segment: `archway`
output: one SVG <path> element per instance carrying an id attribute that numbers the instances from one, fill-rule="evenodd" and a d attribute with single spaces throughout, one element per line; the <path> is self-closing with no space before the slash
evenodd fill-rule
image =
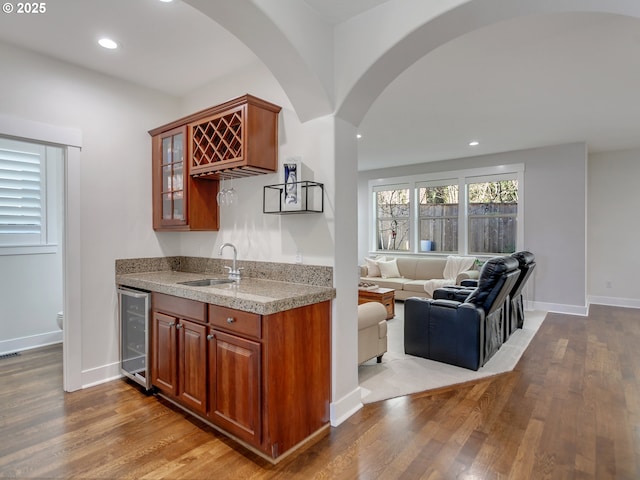
<path id="1" fill-rule="evenodd" d="M 387 86 L 410 66 L 430 52 L 453 39 L 491 24 L 523 16 L 547 13 L 580 12 L 605 13 L 640 16 L 640 5 L 631 0 L 594 1 L 588 3 L 578 0 L 504 2 L 497 0 L 450 1 L 449 10 L 443 7 L 440 12 L 421 10 L 416 0 L 405 0 L 381 5 L 375 12 L 367 12 L 339 26 L 339 32 L 358 28 L 358 35 L 334 35 L 328 39 L 324 29 L 307 29 L 308 37 L 302 45 L 291 39 L 300 38 L 300 24 L 295 23 L 297 11 L 292 11 L 288 22 L 282 22 L 283 11 L 270 11 L 278 7 L 261 2 L 243 0 L 227 4 L 223 1 L 188 0 L 186 1 L 229 30 L 250 47 L 267 66 L 281 85 L 301 120 L 306 121 L 334 112 L 339 121 L 332 140 L 342 132 L 346 141 L 351 126 L 358 126 L 371 106 Z M 307 43 L 331 41 L 325 49 L 318 48 L 317 55 L 331 51 L 330 56 L 336 66 L 333 84 L 327 83 L 326 73 L 318 70 L 328 62 L 308 55 Z M 346 223 L 357 224 L 357 209 L 343 202 L 340 224 L 336 223 L 336 230 Z M 342 70 L 362 47 L 370 49 L 368 64 Z M 348 141 L 335 145 L 335 161 L 352 158 Z M 350 248 L 336 241 L 336 258 L 348 263 Z M 345 363 L 335 362 L 332 374 L 340 378 L 350 375 L 344 367 Z M 343 397 L 349 397 L 348 403 L 357 396 L 344 391 L 334 392 L 334 402 L 341 402 Z M 385 42 L 377 38 L 382 30 L 399 30 Z M 357 344 L 355 336 L 340 340 L 338 347 Z M 303 25 L 314 24 L 309 18 L 305 17 L 300 19 Z M 350 310 L 339 311 L 341 317 L 348 319 Z M 394 15 L 384 15 L 384 9 L 393 10 Z M 350 291 L 342 291 L 343 296 L 348 296 Z M 337 99 L 333 99 L 333 92 L 337 92 Z M 349 169 L 358 167 L 348 164 Z"/>

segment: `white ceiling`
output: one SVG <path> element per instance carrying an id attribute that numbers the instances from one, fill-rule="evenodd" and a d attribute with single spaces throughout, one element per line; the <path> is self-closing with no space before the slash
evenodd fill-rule
<path id="1" fill-rule="evenodd" d="M 179 1 L 164 3 L 158 0 L 55 0 L 46 2 L 47 10 L 44 14 L 0 14 L 0 40 L 33 50 L 46 55 L 174 95 L 181 96 L 208 82 L 257 60 L 254 54 L 226 30 L 186 3 Z M 109 36 L 121 45 L 117 51 L 105 50 L 96 43 L 101 36 Z"/>
<path id="2" fill-rule="evenodd" d="M 359 169 L 373 169 L 400 163 L 417 163 L 569 142 L 586 141 L 592 152 L 640 147 L 640 93 L 640 19 L 600 14 L 560 14 L 524 18 L 497 24 L 461 37 L 425 56 L 396 79 L 374 103 L 359 128 L 363 136 L 359 144 Z M 155 0 L 57 0 L 47 3 L 47 13 L 42 15 L 0 14 L 0 40 L 62 60 L 178 96 L 258 60 L 252 52 L 216 23 L 181 1 L 166 4 Z M 305 0 L 309 7 L 332 23 L 339 23 L 387 0 Z M 117 52 L 106 51 L 94 43 L 101 35 L 109 35 L 122 44 Z M 469 148 L 469 140 L 479 140 L 480 146 Z"/>
<path id="3" fill-rule="evenodd" d="M 385 167 L 402 152 L 403 163 L 417 163 L 515 150 L 571 142 L 587 142 L 590 152 L 640 148 L 640 19 L 604 14 L 557 14 L 522 18 L 493 25 L 452 41 L 426 56 L 403 73 L 380 95 L 360 125 L 359 164 L 361 170 Z M 475 147 L 468 147 L 472 139 L 481 143 Z"/>

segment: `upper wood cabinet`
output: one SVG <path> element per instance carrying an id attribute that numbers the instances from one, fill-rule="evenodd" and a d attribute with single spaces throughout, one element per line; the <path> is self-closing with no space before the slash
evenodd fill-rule
<path id="1" fill-rule="evenodd" d="M 277 171 L 278 163 L 277 155 L 278 141 L 278 115 L 282 108 L 248 94 L 202 112 L 200 117 L 188 123 L 192 149 L 190 174 L 195 176 L 212 175 L 216 178 L 228 178 L 249 176 Z"/>
<path id="2" fill-rule="evenodd" d="M 278 167 L 278 117 L 281 107 L 250 95 L 244 95 L 220 105 L 206 109 L 149 131 L 153 144 L 153 225 L 155 230 L 219 230 L 219 209 L 216 199 L 220 178 L 235 178 L 275 172 Z"/>
<path id="3" fill-rule="evenodd" d="M 153 226 L 155 230 L 177 231 L 200 230 L 219 230 L 219 211 L 216 199 L 219 182 L 197 179 L 189 175 L 189 154 L 188 129 L 186 125 L 176 127 L 151 131 L 152 137 L 152 182 Z"/>

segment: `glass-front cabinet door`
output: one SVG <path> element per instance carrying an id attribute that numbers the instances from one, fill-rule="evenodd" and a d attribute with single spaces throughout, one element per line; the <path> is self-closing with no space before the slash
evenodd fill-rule
<path id="1" fill-rule="evenodd" d="M 159 207 L 154 219 L 154 227 L 180 226 L 188 224 L 187 209 L 186 174 L 185 161 L 187 157 L 186 144 L 186 127 L 180 127 L 159 135 L 156 141 L 156 160 L 153 167 L 161 171 L 153 173 L 157 179 L 155 187 L 155 202 L 159 202 Z"/>
<path id="2" fill-rule="evenodd" d="M 172 123 L 149 131 L 152 143 L 152 194 L 153 228 L 157 231 L 217 231 L 219 227 L 219 211 L 216 199 L 219 188 L 219 181 L 211 175 L 203 176 L 194 176 L 190 168 L 190 159 L 192 147 L 188 131 L 188 123 L 173 122 Z"/>

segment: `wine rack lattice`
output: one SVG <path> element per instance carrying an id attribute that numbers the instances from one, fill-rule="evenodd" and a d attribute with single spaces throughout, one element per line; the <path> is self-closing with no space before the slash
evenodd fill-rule
<path id="1" fill-rule="evenodd" d="M 222 162 L 243 159 L 243 144 L 242 140 L 244 120 L 244 109 L 241 108 L 220 116 L 214 117 L 192 126 L 192 170 L 196 171 L 207 167 L 218 162 Z"/>

